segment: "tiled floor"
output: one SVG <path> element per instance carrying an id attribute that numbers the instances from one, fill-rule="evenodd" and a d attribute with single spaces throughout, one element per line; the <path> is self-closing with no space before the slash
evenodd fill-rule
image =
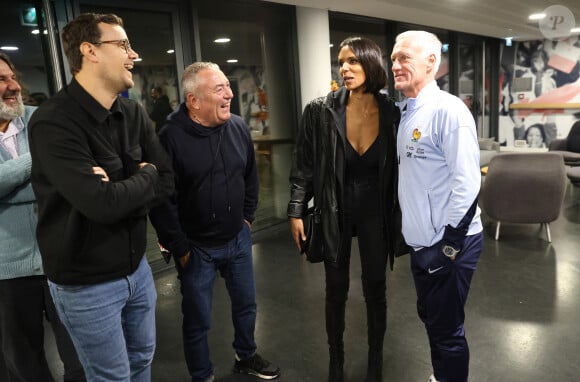
<path id="1" fill-rule="evenodd" d="M 561 216 L 552 226 L 552 244 L 547 243 L 537 225 L 502 225 L 500 241 L 493 241 L 494 224 L 486 221 L 484 249 L 473 282 L 467 308 L 466 328 L 471 350 L 471 382 L 513 382 L 536 381 L 565 382 L 580 380 L 580 255 L 578 250 L 580 226 L 580 190 L 569 187 Z M 254 256 L 258 298 L 258 315 L 256 337 L 260 353 L 280 365 L 282 372 L 281 381 L 298 382 L 306 381 L 325 382 L 328 360 L 323 317 L 324 282 L 322 264 L 307 264 L 298 254 L 284 224 L 255 235 Z M 426 336 L 415 310 L 415 294 L 407 256 L 396 261 L 394 271 L 388 273 L 388 326 L 384 349 L 384 380 L 396 382 L 425 382 L 431 371 Z M 180 382 L 189 380 L 182 353 L 179 287 L 174 270 L 157 272 L 156 281 L 158 290 L 157 325 L 158 345 L 152 371 L 154 382 Z M 360 281 L 360 265 L 355 254 L 353 258 L 350 297 L 347 307 L 346 350 L 346 381 L 361 382 L 364 378 L 366 366 L 366 331 L 365 310 Z M 233 334 L 229 310 L 229 301 L 222 279 L 217 279 L 215 288 L 212 331 L 210 335 L 211 357 L 216 366 L 216 382 L 237 382 L 257 380 L 253 377 L 234 375 L 231 371 L 233 353 L 231 345 Z M 57 372 L 60 366 L 50 338 L 48 344 L 51 361 Z"/>

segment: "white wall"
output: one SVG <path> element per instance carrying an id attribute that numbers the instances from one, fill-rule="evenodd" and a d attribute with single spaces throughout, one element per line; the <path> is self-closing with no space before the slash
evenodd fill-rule
<path id="1" fill-rule="evenodd" d="M 298 39 L 299 69 L 300 77 L 302 109 L 311 100 L 317 97 L 325 95 L 330 91 L 331 72 L 330 43 L 328 11 L 324 10 L 304 7 L 297 7 L 296 10 Z"/>

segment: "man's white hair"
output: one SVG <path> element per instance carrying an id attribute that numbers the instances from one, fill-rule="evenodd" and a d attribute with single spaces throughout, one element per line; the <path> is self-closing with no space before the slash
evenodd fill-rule
<path id="1" fill-rule="evenodd" d="M 219 71 L 220 69 L 218 65 L 212 62 L 195 62 L 187 67 L 184 71 L 182 77 L 182 86 L 185 99 L 189 93 L 197 94 L 197 89 L 199 85 L 199 82 L 197 78 L 197 74 L 201 71 L 206 69 Z"/>
<path id="2" fill-rule="evenodd" d="M 435 55 L 434 74 L 436 74 L 439 68 L 441 61 L 441 56 L 442 44 L 438 37 L 432 33 L 424 31 L 418 30 L 411 30 L 402 33 L 397 36 L 395 43 L 397 43 L 400 41 L 409 39 L 413 40 L 414 44 L 418 45 L 421 49 L 425 57 L 433 54 Z"/>

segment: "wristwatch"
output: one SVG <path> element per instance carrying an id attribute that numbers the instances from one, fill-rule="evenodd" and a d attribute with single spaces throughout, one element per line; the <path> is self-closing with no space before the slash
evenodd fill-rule
<path id="1" fill-rule="evenodd" d="M 443 254 L 448 257 L 452 259 L 456 258 L 455 257 L 460 251 L 456 249 L 449 245 L 444 245 L 442 249 Z"/>

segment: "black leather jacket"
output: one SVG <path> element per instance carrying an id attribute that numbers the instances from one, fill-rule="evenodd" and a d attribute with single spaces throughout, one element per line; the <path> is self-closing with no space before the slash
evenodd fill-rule
<path id="1" fill-rule="evenodd" d="M 293 162 L 290 176 L 291 196 L 287 212 L 288 217 L 301 218 L 307 210 L 309 201 L 313 198 L 317 207 L 321 209 L 325 261 L 337 264 L 343 220 L 342 207 L 345 166 L 344 148 L 346 143 L 345 113 L 349 91 L 343 87 L 337 91 L 313 100 L 305 107 L 293 154 Z M 387 149 L 382 156 L 379 176 L 381 199 L 381 205 L 377 206 L 383 213 L 383 230 L 387 238 L 387 254 L 390 258 L 390 264 L 392 269 L 394 255 L 402 254 L 401 216 L 397 196 L 397 184 L 398 170 L 396 148 L 396 130 L 399 119 L 399 111 L 393 100 L 384 95 L 380 94 L 376 96 L 379 106 L 379 132 L 383 137 Z"/>

